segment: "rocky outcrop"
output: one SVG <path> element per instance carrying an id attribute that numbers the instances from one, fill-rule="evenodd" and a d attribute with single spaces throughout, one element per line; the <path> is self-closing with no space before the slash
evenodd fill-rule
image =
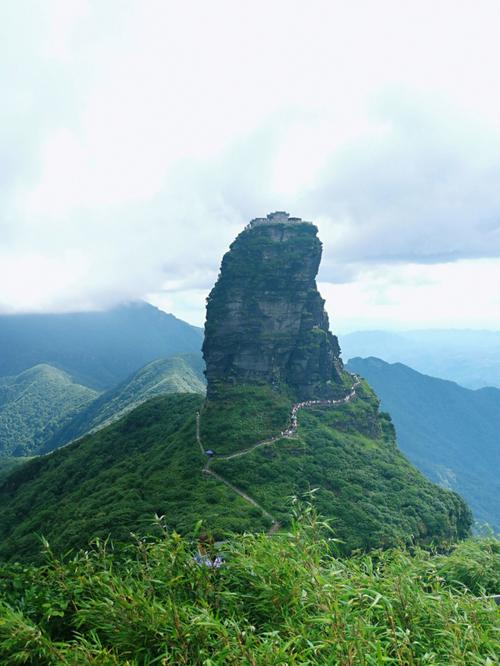
<path id="1" fill-rule="evenodd" d="M 320 262 L 322 247 L 317 235 L 317 228 L 312 224 L 279 212 L 252 221 L 235 240 L 223 259 L 218 279 L 207 300 L 207 316 L 203 348 L 208 384 L 208 398 L 213 397 L 222 383 L 269 383 L 278 390 L 290 390 L 300 399 L 332 397 L 338 394 L 342 371 L 338 341 L 329 330 L 328 318 L 315 281 Z"/>

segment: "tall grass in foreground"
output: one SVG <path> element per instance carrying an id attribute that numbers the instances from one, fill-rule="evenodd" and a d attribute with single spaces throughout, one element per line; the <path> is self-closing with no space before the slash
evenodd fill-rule
<path id="1" fill-rule="evenodd" d="M 377 551 L 340 560 L 333 555 L 335 543 L 312 507 L 306 507 L 287 534 L 234 536 L 222 546 L 226 562 L 219 570 L 195 564 L 193 544 L 166 529 L 163 538 L 147 542 L 139 540 L 132 546 L 115 551 L 109 543 L 96 542 L 92 548 L 64 561 L 53 558 L 47 548 L 47 564 L 38 568 L 19 564 L 0 567 L 0 664 L 134 665 L 181 664 L 213 666 L 221 664 L 270 665 L 340 664 L 345 665 L 385 664 L 494 665 L 499 653 L 499 614 L 493 602 L 477 596 L 500 591 L 500 544 L 493 539 L 470 540 L 457 546 L 448 556 L 400 550 Z"/>

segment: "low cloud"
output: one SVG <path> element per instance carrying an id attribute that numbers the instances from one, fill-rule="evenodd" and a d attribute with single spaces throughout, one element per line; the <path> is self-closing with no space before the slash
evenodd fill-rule
<path id="1" fill-rule="evenodd" d="M 21 0 L 1 8 L 0 23 L 7 34 L 0 47 L 3 62 L 17 62 L 17 68 L 0 70 L 1 84 L 10 94 L 0 109 L 0 311 L 54 311 L 103 307 L 145 296 L 199 323 L 203 317 L 203 299 L 216 278 L 222 255 L 249 219 L 280 208 L 317 223 L 324 246 L 321 281 L 360 286 L 371 269 L 394 276 L 389 267 L 440 265 L 500 256 L 500 97 L 495 88 L 500 52 L 496 35 L 497 3 L 482 2 L 480 12 L 444 2 L 441 11 L 425 0 L 411 9 L 391 0 L 360 8 L 329 0 L 306 7 L 302 2 L 253 3 L 251 11 L 229 1 L 179 6 L 157 1 L 124 3 L 62 0 L 36 5 Z M 422 269 L 415 279 L 426 280 Z"/>
<path id="2" fill-rule="evenodd" d="M 468 259 L 500 256 L 500 190 L 497 185 L 500 175 L 500 135 L 494 127 L 487 128 L 443 105 L 437 106 L 419 97 L 412 99 L 407 92 L 405 104 L 400 103 L 405 96 L 393 97 L 380 108 L 373 129 L 332 156 L 321 177 L 321 182 L 306 198 L 315 214 L 323 220 L 322 228 L 326 237 L 331 236 L 333 246 L 330 255 L 332 262 L 368 263 L 405 262 L 429 264 Z"/>

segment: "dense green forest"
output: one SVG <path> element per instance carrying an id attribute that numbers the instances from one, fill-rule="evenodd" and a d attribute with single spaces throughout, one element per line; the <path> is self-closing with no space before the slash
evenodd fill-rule
<path id="1" fill-rule="evenodd" d="M 112 425 L 13 471 L 0 487 L 0 553 L 3 558 L 36 559 L 39 555 L 39 535 L 46 535 L 57 554 L 72 547 L 83 547 L 91 537 L 112 535 L 115 541 L 128 541 L 131 533 L 148 534 L 154 514 L 164 515 L 169 526 L 187 535 L 199 518 L 221 539 L 229 531 L 268 530 L 270 518 L 222 483 L 202 472 L 206 459 L 196 440 L 196 412 L 202 408 L 203 398 L 197 395 L 179 394 L 152 399 Z M 213 469 L 253 497 L 285 527 L 289 524 L 288 497 L 316 487 L 319 510 L 333 520 L 337 536 L 344 541 L 344 550 L 457 539 L 467 535 L 471 519 L 465 503 L 454 493 L 436 486 L 411 466 L 397 448 L 390 418 L 378 412 L 378 404 L 371 390 L 364 384 L 355 401 L 337 408 L 300 411 L 298 435 L 290 439 L 282 439 L 239 458 L 225 461 L 214 458 Z M 227 400 L 210 401 L 200 414 L 203 446 L 221 453 L 243 448 L 280 432 L 287 424 L 291 400 L 266 386 L 232 387 Z"/>
<path id="2" fill-rule="evenodd" d="M 111 424 L 142 403 L 154 397 L 171 393 L 205 393 L 205 382 L 201 354 L 187 354 L 163 359 L 159 359 L 148 364 L 116 387 L 98 397 L 64 426 L 56 431 L 51 437 L 46 439 L 40 451 L 45 452 L 50 451 L 90 432 Z"/>
<path id="3" fill-rule="evenodd" d="M 0 482 L 14 469 L 32 459 L 32 457 L 22 456 L 24 457 L 2 456 L 0 459 Z"/>
<path id="4" fill-rule="evenodd" d="M 16 376 L 0 377 L 0 456 L 23 456 L 37 453 L 40 447 L 56 432 L 97 397 L 98 393 L 90 388 L 78 384 L 66 373 L 43 363 L 25 371 Z"/>
<path id="5" fill-rule="evenodd" d="M 440 555 L 420 549 L 375 551 L 339 559 L 334 529 L 318 519 L 312 505 L 297 509 L 288 531 L 270 537 L 256 534 L 236 535 L 217 545 L 205 540 L 206 555 L 212 563 L 217 554 L 225 558 L 220 568 L 196 563 L 197 541 L 184 538 L 157 522 L 158 535 L 121 548 L 97 539 L 92 547 L 63 560 L 55 558 L 46 544 L 45 563 L 38 567 L 15 564 L 0 565 L 0 659 L 2 664 L 52 665 L 146 666 L 156 664 L 184 664 L 188 666 L 245 665 L 328 665 L 375 666 L 387 664 L 494 666 L 498 662 L 500 618 L 495 602 L 485 596 L 500 590 L 500 543 L 493 540 L 468 540 Z"/>
<path id="6" fill-rule="evenodd" d="M 366 378 L 382 400 L 382 407 L 390 413 L 395 423 L 400 448 L 428 478 L 460 493 L 470 505 L 476 518 L 481 522 L 488 522 L 494 530 L 500 532 L 500 482 L 498 474 L 500 467 L 499 433 L 500 429 L 500 390 L 493 388 L 470 390 L 451 382 L 423 375 L 400 363 L 389 364 L 377 358 L 357 359 L 349 361 L 349 367 Z"/>
<path id="7" fill-rule="evenodd" d="M 435 486 L 413 467 L 397 448 L 394 430 L 389 415 L 379 412 L 377 399 L 365 382 L 357 390 L 358 398 L 338 408 L 309 408 L 300 412 L 298 437 L 280 440 L 275 445 L 256 449 L 247 455 L 227 460 L 213 459 L 212 468 L 258 501 L 275 517 L 286 523 L 287 519 L 286 497 L 318 487 L 316 499 L 320 511 L 333 519 L 336 530 L 347 550 L 397 544 L 413 540 L 451 539 L 466 536 L 470 521 L 469 510 L 458 496 Z M 211 447 L 237 441 L 234 447 L 221 449 L 223 453 L 231 453 L 251 443 L 243 438 L 247 428 L 241 414 L 243 404 L 253 404 L 248 400 L 228 400 L 207 406 L 208 415 L 202 413 L 202 435 Z M 224 424 L 224 438 L 203 424 L 212 421 L 211 409 L 217 412 L 216 422 Z M 252 391 L 252 395 L 260 394 L 257 388 L 239 387 L 228 391 Z M 276 407 L 271 413 L 279 413 L 277 407 L 284 398 L 275 394 Z M 266 413 L 257 403 L 252 412 Z"/>

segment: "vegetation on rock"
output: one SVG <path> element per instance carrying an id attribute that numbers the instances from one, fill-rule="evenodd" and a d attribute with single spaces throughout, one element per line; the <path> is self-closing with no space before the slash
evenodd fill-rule
<path id="1" fill-rule="evenodd" d="M 331 334 L 323 300 L 318 292 L 315 280 L 321 257 L 321 244 L 317 236 L 317 228 L 310 223 L 278 224 L 271 223 L 244 230 L 236 239 L 223 259 L 219 277 L 207 300 L 207 316 L 203 348 L 208 382 L 208 396 L 213 397 L 221 387 L 230 383 L 238 384 L 265 383 L 276 388 L 285 388 L 285 392 L 293 391 L 299 399 L 338 395 L 338 385 L 341 381 L 342 364 L 337 339 Z"/>

